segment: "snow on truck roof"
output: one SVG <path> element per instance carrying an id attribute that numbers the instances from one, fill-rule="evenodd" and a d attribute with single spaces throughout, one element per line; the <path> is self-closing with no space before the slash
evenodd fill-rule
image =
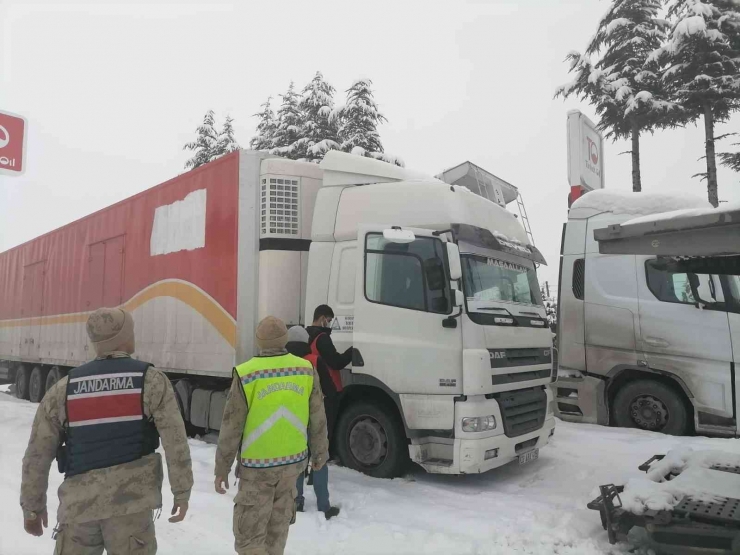
<path id="1" fill-rule="evenodd" d="M 595 190 L 587 193 L 573 203 L 571 207 L 571 217 L 576 217 L 581 213 L 583 217 L 589 217 L 601 213 L 608 213 L 622 215 L 647 216 L 672 211 L 692 209 L 703 209 L 712 208 L 709 203 L 697 196 L 681 194 L 637 193 L 625 191 L 605 190 Z"/>

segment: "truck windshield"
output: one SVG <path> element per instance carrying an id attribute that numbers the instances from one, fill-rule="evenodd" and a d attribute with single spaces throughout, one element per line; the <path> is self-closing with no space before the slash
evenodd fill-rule
<path id="1" fill-rule="evenodd" d="M 536 273 L 533 267 L 526 266 L 494 258 L 465 254 L 461 256 L 463 271 L 464 289 L 468 300 L 518 303 L 539 306 L 543 305 L 540 293 Z"/>

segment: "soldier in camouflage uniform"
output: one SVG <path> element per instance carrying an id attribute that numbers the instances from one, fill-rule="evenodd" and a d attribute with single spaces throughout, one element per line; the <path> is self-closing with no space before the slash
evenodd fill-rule
<path id="1" fill-rule="evenodd" d="M 41 536 L 48 524 L 47 507 L 48 473 L 55 456 L 65 463 L 65 479 L 59 489 L 59 505 L 55 555 L 101 555 L 105 549 L 109 555 L 139 554 L 154 555 L 157 549 L 152 511 L 162 508 L 163 467 L 160 453 L 155 452 L 161 438 L 174 500 L 171 522 L 181 522 L 185 517 L 193 481 L 190 453 L 182 417 L 170 381 L 161 371 L 131 358 L 135 348 L 133 319 L 129 313 L 120 309 L 99 309 L 88 318 L 87 330 L 97 356 L 94 361 L 73 370 L 49 390 L 37 410 L 28 446 L 23 460 L 21 494 L 25 530 L 32 535 Z M 62 440 L 67 444 L 57 452 Z"/>
<path id="2" fill-rule="evenodd" d="M 283 555 L 290 523 L 295 514 L 296 478 L 307 466 L 309 444 L 313 470 L 322 469 L 328 458 L 327 425 L 319 379 L 310 362 L 287 353 L 285 349 L 288 338 L 287 328 L 281 320 L 268 316 L 258 326 L 255 338 L 261 354 L 237 367 L 227 401 L 221 426 L 215 466 L 215 490 L 223 495 L 228 487 L 228 479 L 235 456 L 239 455 L 237 470 L 239 486 L 234 502 L 233 528 L 236 552 L 240 555 Z"/>

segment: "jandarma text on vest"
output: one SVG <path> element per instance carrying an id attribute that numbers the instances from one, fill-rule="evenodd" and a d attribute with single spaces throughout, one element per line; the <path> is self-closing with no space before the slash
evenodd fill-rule
<path id="1" fill-rule="evenodd" d="M 288 390 L 292 391 L 302 396 L 304 392 L 304 387 L 303 387 L 291 382 L 281 382 L 279 383 L 275 383 L 269 384 L 257 393 L 257 398 L 261 400 L 268 395 L 279 391 Z"/>
<path id="2" fill-rule="evenodd" d="M 113 391 L 125 389 L 134 389 L 134 385 L 132 377 L 118 377 L 102 378 L 94 377 L 89 379 L 85 379 L 77 384 L 77 388 L 71 393 L 74 395 L 84 393 L 88 393 L 104 391 Z"/>

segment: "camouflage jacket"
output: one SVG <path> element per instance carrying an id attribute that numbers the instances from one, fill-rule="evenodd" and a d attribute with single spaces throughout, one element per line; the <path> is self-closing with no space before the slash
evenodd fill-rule
<path id="1" fill-rule="evenodd" d="M 110 518 L 161 507 L 163 474 L 161 454 L 154 453 L 136 461 L 102 469 L 97 469 L 65 479 L 58 491 L 60 503 L 57 518 L 60 523 L 79 523 Z M 49 390 L 37 410 L 22 468 L 21 505 L 24 510 L 39 512 L 46 508 L 49 471 L 63 432 L 63 425 L 66 420 L 66 377 Z M 152 417 L 160 435 L 167 462 L 168 474 L 175 501 L 188 501 L 193 483 L 190 452 L 183 420 L 169 379 L 159 370 L 149 367 L 144 384 L 143 410 L 147 417 Z M 117 353 L 113 356 L 125 356 Z"/>
<path id="2" fill-rule="evenodd" d="M 248 413 L 248 409 L 243 389 L 236 372 L 227 399 L 220 431 L 215 466 L 215 475 L 226 478 L 230 473 L 233 462 L 238 457 L 243 433 Z M 313 384 L 309 402 L 309 416 L 308 439 L 312 462 L 323 464 L 328 460 L 328 441 L 327 424 L 319 378 L 314 369 Z M 255 479 L 259 476 L 270 474 L 266 469 L 247 468 L 237 463 L 237 476 L 243 479 Z M 286 465 L 283 472 L 277 472 L 282 475 L 294 471 L 291 467 L 299 467 L 295 471 L 296 476 L 306 465 L 306 460 L 292 465 Z M 287 351 L 265 352 L 260 354 L 283 354 Z"/>

